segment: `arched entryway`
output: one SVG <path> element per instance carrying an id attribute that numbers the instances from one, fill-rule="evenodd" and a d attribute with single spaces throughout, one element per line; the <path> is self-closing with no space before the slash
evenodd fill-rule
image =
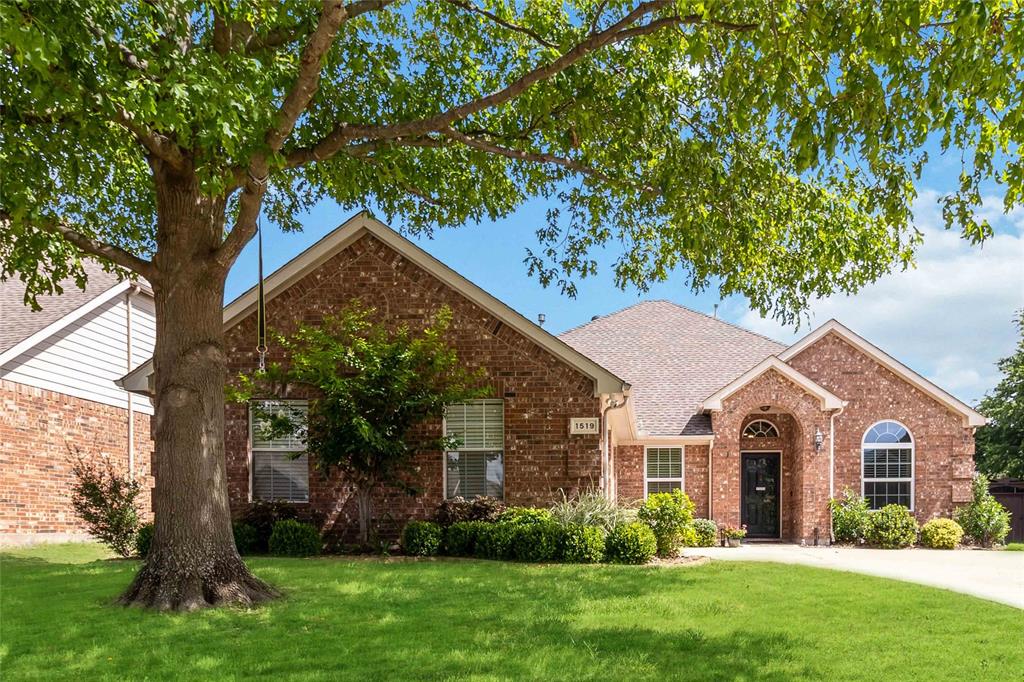
<path id="1" fill-rule="evenodd" d="M 739 428 L 739 488 L 740 523 L 746 526 L 750 539 L 788 539 L 794 537 L 795 498 L 797 487 L 794 475 L 794 464 L 799 454 L 801 435 L 799 423 L 792 415 L 775 406 L 765 405 L 746 415 Z"/>

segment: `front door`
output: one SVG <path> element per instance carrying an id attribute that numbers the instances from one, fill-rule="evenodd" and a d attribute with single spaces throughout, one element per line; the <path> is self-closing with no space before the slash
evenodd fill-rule
<path id="1" fill-rule="evenodd" d="M 774 452 L 742 453 L 741 510 L 741 521 L 747 528 L 747 537 L 756 538 L 779 538 L 780 453 Z"/>

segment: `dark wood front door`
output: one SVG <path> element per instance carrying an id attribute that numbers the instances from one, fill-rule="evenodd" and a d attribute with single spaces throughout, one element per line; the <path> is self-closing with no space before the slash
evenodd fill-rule
<path id="1" fill-rule="evenodd" d="M 780 453 L 742 453 L 741 508 L 741 521 L 747 528 L 747 537 L 756 538 L 780 538 L 779 519 L 780 477 Z"/>

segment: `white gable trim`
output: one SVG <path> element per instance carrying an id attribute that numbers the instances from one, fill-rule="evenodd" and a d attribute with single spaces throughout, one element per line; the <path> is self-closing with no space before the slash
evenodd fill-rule
<path id="1" fill-rule="evenodd" d="M 883 351 L 834 319 L 827 322 L 779 354 L 781 360 L 788 361 L 830 333 L 835 334 L 909 383 L 945 406 L 952 411 L 962 416 L 966 426 L 974 427 L 986 425 L 988 419 L 978 412 Z"/>
<path id="2" fill-rule="evenodd" d="M 629 384 L 569 346 L 436 259 L 364 210 L 349 219 L 312 246 L 265 279 L 264 288 L 266 301 L 271 300 L 366 234 L 370 234 L 471 301 L 572 367 L 590 377 L 594 383 L 594 395 L 629 392 Z M 257 288 L 255 285 L 224 308 L 224 324 L 226 330 L 256 310 Z M 121 379 L 118 384 L 129 391 L 148 393 L 153 362 L 149 361 Z"/>
<path id="3" fill-rule="evenodd" d="M 128 280 L 123 280 L 47 326 L 24 339 L 0 354 L 0 366 L 4 365 L 79 319 L 90 313 L 130 288 L 134 284 Z"/>
<path id="4" fill-rule="evenodd" d="M 770 356 L 721 389 L 704 400 L 701 407 L 705 411 L 721 411 L 723 401 L 738 390 L 771 369 L 776 371 L 812 395 L 819 398 L 822 410 L 842 409 L 846 404 L 844 401 L 775 356 Z"/>

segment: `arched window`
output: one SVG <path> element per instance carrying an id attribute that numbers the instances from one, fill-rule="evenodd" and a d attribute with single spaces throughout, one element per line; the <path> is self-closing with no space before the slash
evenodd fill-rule
<path id="1" fill-rule="evenodd" d="M 864 435 L 862 447 L 862 492 L 871 509 L 879 509 L 889 504 L 900 504 L 913 511 L 914 476 L 914 445 L 912 437 L 906 427 L 894 421 L 882 421 L 870 427 Z"/>
<path id="2" fill-rule="evenodd" d="M 749 423 L 743 431 L 743 437 L 752 438 L 762 438 L 766 437 L 775 438 L 779 437 L 779 432 L 776 426 L 770 421 L 763 419 L 758 419 Z"/>

